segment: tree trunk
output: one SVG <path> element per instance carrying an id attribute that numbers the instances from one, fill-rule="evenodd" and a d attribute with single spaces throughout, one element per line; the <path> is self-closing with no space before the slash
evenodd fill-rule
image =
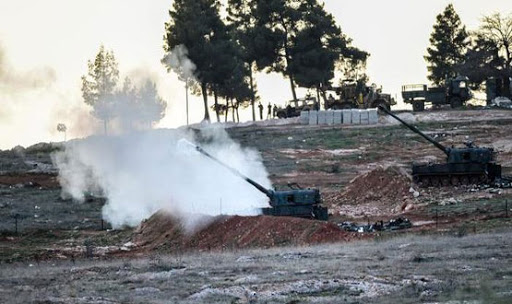
<path id="1" fill-rule="evenodd" d="M 320 109 L 320 90 L 318 86 L 317 85 L 316 91 L 317 95 L 318 109 Z M 324 101 L 324 109 L 325 107 L 325 99 Z"/>
<path id="2" fill-rule="evenodd" d="M 506 70 L 506 75 L 503 82 L 504 86 L 503 95 L 508 98 L 510 99 L 511 97 L 510 82 L 510 78 L 512 75 L 512 69 L 511 65 L 512 61 L 508 43 L 507 43 L 503 46 L 505 46 L 506 54 L 506 67 L 505 72 Z"/>
<path id="3" fill-rule="evenodd" d="M 292 93 L 293 99 L 294 101 L 297 100 L 297 97 L 295 89 L 293 73 L 290 70 L 289 72 L 290 62 L 289 52 L 285 41 L 285 48 L 284 46 L 285 51 L 286 67 L 286 69 L 285 70 L 288 75 L 290 82 Z M 286 30 L 285 29 L 286 35 L 286 40 L 288 40 L 288 34 Z"/>
<path id="4" fill-rule="evenodd" d="M 210 117 L 208 108 L 207 93 L 206 83 L 201 83 L 201 88 L 203 97 L 204 105 L 204 109 L 205 113 L 204 116 L 204 120 L 210 122 Z"/>
<path id="5" fill-rule="evenodd" d="M 232 121 L 235 122 L 235 112 L 234 99 L 231 99 L 232 115 Z"/>
<path id="6" fill-rule="evenodd" d="M 255 96 L 253 80 L 253 64 L 252 62 L 250 63 L 249 76 L 250 81 L 251 97 L 252 115 L 253 121 L 256 121 L 255 106 Z"/>
<path id="7" fill-rule="evenodd" d="M 226 98 L 226 102 L 225 115 L 225 123 L 227 123 L 227 118 L 229 111 L 229 98 Z"/>
<path id="8" fill-rule="evenodd" d="M 324 108 L 325 110 L 325 106 L 327 102 L 327 98 L 325 90 L 321 89 L 322 88 L 317 88 L 320 93 L 321 96 L 324 102 Z M 320 103 L 320 98 L 319 101 Z"/>
<path id="9" fill-rule="evenodd" d="M 289 73 L 290 85 L 291 85 L 293 100 L 297 100 L 297 98 L 294 84 L 293 75 L 292 73 Z"/>
<path id="10" fill-rule="evenodd" d="M 104 119 L 104 135 L 107 135 L 107 128 L 108 120 L 106 119 Z"/>
<path id="11" fill-rule="evenodd" d="M 216 87 L 215 88 L 213 92 L 214 94 L 214 100 L 215 110 L 216 114 L 217 122 L 220 122 L 219 108 L 218 103 L 218 99 Z"/>
<path id="12" fill-rule="evenodd" d="M 240 122 L 239 118 L 239 114 L 238 107 L 236 107 L 236 111 L 237 123 L 239 123 Z"/>
<path id="13" fill-rule="evenodd" d="M 510 99 L 511 98 L 510 83 L 511 85 L 510 79 L 510 75 L 508 72 L 507 75 L 503 78 L 503 82 L 502 95 Z"/>

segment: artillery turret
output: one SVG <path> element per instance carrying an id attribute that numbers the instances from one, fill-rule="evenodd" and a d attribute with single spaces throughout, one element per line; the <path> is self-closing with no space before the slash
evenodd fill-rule
<path id="1" fill-rule="evenodd" d="M 262 208 L 262 213 L 266 215 L 281 216 L 290 216 L 306 218 L 313 218 L 319 220 L 328 220 L 328 211 L 326 207 L 321 206 L 322 200 L 318 189 L 297 189 L 282 191 L 267 189 L 253 180 L 245 176 L 235 169 L 230 167 L 214 157 L 200 147 L 190 143 L 200 153 L 211 159 L 246 181 L 269 198 L 269 203 L 271 207 Z"/>
<path id="2" fill-rule="evenodd" d="M 412 171 L 413 181 L 423 186 L 443 186 L 465 184 L 480 184 L 493 182 L 497 179 L 501 179 L 501 166 L 496 163 L 496 153 L 493 148 L 483 147 L 477 147 L 471 142 L 466 143 L 466 147 L 459 148 L 451 147 L 445 147 L 437 141 L 422 132 L 415 127 L 407 123 L 386 109 L 381 106 L 379 109 L 391 116 L 414 132 L 426 139 L 443 152 L 446 156 L 446 164 L 413 164 Z"/>

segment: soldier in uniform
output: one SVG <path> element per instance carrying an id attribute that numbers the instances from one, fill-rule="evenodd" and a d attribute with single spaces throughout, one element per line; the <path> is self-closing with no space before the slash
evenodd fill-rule
<path id="1" fill-rule="evenodd" d="M 258 107 L 259 108 L 260 118 L 260 120 L 263 120 L 263 106 L 260 101 Z"/>

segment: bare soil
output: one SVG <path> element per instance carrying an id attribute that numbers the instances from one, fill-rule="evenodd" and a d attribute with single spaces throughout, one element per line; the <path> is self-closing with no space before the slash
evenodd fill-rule
<path id="1" fill-rule="evenodd" d="M 146 251 L 159 250 L 164 249 L 168 252 L 197 250 L 202 251 L 253 248 L 266 248 L 278 246 L 301 246 L 329 242 L 344 242 L 367 237 L 367 236 L 355 234 L 341 230 L 333 223 L 298 218 L 263 216 L 248 217 L 236 216 L 220 216 L 201 220 L 205 223 L 194 231 L 187 231 L 179 221 L 166 212 L 160 211 L 142 223 L 135 231 L 132 240 L 139 249 Z"/>
<path id="2" fill-rule="evenodd" d="M 180 302 L 201 303 L 224 302 L 247 303 L 255 292 L 258 302 L 300 303 L 305 302 L 328 303 L 344 301 L 356 303 L 386 303 L 397 297 L 407 302 L 447 302 L 458 299 L 497 303 L 511 298 L 510 274 L 503 271 L 511 268 L 510 245 L 512 190 L 466 186 L 437 188 L 420 188 L 411 181 L 410 169 L 413 162 L 444 162 L 444 156 L 441 151 L 400 125 L 383 117 L 378 126 L 303 126 L 296 124 L 268 124 L 228 128 L 228 134 L 243 145 L 259 150 L 276 189 L 286 189 L 290 183 L 319 188 L 331 215 L 328 223 L 294 218 L 222 216 L 207 219 L 198 230 L 188 231 L 171 216 L 159 212 L 136 228 L 112 231 L 100 217 L 104 199 L 91 197 L 83 204 L 62 197 L 50 153 L 62 147 L 52 144 L 39 144 L 25 149 L 20 147 L 0 153 L 0 297 L 8 302 L 90 303 L 141 302 Z M 444 145 L 459 146 L 469 139 L 481 146 L 491 146 L 499 150 L 498 159 L 505 175 L 512 175 L 512 140 L 510 111 L 473 109 L 455 111 L 449 110 L 400 114 Z M 336 224 L 345 221 L 364 223 L 400 217 L 410 218 L 414 227 L 404 231 L 362 234 L 342 231 Z M 275 247 L 290 248 L 278 253 L 269 249 L 256 253 L 244 251 Z M 297 258 L 284 261 L 277 257 L 283 252 Z M 245 256 L 249 256 L 250 267 L 239 265 Z M 127 288 L 135 293 L 133 299 L 122 294 Z M 304 252 L 311 252 L 312 259 L 301 259 Z M 311 247 L 323 243 L 335 243 L 330 247 Z M 41 289 L 44 295 L 40 300 L 34 297 Z M 133 259 L 149 256 L 158 256 L 142 261 Z M 68 281 L 72 283 L 69 288 L 61 288 Z M 176 286 L 166 283 L 171 278 Z M 491 298 L 479 298 L 484 293 Z M 424 239 L 423 234 L 434 235 Z"/>

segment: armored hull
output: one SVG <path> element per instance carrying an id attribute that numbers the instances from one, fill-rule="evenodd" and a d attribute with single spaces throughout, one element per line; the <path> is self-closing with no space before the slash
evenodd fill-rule
<path id="1" fill-rule="evenodd" d="M 447 163 L 443 164 L 413 165 L 412 170 L 413 181 L 424 187 L 433 186 L 453 186 L 473 184 L 482 184 L 494 182 L 496 179 L 501 177 L 501 166 L 493 163 Z"/>
<path id="2" fill-rule="evenodd" d="M 262 212 L 264 215 L 283 216 L 290 216 L 315 219 L 320 220 L 328 220 L 328 211 L 326 207 L 321 206 L 321 197 L 318 189 L 296 189 L 298 190 L 272 191 L 272 195 L 270 201 L 270 205 L 273 207 L 266 208 L 262 208 Z"/>
<path id="3" fill-rule="evenodd" d="M 328 219 L 328 209 L 319 205 L 305 204 L 301 205 L 293 204 L 288 205 L 280 205 L 273 207 L 262 208 L 262 212 L 264 215 L 281 216 L 289 216 L 314 219 L 325 221 L 329 220 Z"/>

